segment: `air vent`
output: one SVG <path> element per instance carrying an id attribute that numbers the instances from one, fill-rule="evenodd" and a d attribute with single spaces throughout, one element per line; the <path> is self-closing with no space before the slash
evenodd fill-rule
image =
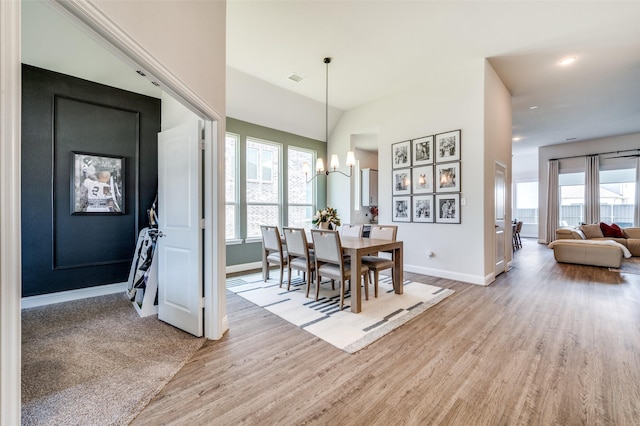
<path id="1" fill-rule="evenodd" d="M 160 84 L 154 81 L 151 81 L 152 84 L 157 87 L 160 87 Z"/>
<path id="2" fill-rule="evenodd" d="M 306 78 L 296 73 L 292 73 L 288 76 L 288 80 L 289 79 L 297 83 L 298 83 L 304 80 Z"/>
<path id="3" fill-rule="evenodd" d="M 146 76 L 146 75 L 143 71 L 139 70 L 135 71 L 141 76 Z"/>

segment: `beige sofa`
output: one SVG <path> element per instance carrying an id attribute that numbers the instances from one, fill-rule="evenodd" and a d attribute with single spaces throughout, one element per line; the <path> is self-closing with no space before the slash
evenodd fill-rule
<path id="1" fill-rule="evenodd" d="M 632 256 L 640 256 L 640 228 L 637 227 L 623 228 L 624 238 L 619 238 L 599 236 L 588 238 L 584 231 L 578 227 L 563 227 L 556 230 L 556 240 L 574 240 L 597 241 L 615 241 L 623 245 L 628 249 Z"/>
<path id="2" fill-rule="evenodd" d="M 553 242 L 548 246 L 554 250 L 554 257 L 557 262 L 568 263 L 616 268 L 620 268 L 624 254 L 623 247 L 614 242 L 606 241 L 594 241 L 574 239 L 561 239 Z"/>

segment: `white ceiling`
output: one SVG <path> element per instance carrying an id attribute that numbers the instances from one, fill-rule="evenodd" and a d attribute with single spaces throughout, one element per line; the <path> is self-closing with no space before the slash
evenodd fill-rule
<path id="1" fill-rule="evenodd" d="M 514 155 L 534 151 L 537 146 L 562 143 L 571 138 L 583 140 L 607 136 L 640 132 L 640 2 L 587 1 L 307 1 L 227 0 L 227 64 L 233 73 L 246 75 L 323 104 L 325 99 L 325 56 L 331 56 L 329 101 L 332 111 L 347 110 L 429 81 L 435 81 L 449 70 L 487 57 L 513 96 L 513 135 L 523 138 L 514 144 Z M 36 2 L 23 2 L 23 62 L 156 97 L 160 96 L 159 90 L 99 45 L 52 8 Z M 568 67 L 560 67 L 556 61 L 566 56 L 576 56 L 576 62 Z M 293 71 L 307 78 L 296 84 L 287 78 Z"/>

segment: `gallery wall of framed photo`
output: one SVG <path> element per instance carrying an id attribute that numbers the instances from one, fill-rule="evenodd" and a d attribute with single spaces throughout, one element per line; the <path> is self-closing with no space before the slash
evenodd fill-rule
<path id="1" fill-rule="evenodd" d="M 460 208 L 461 196 L 461 130 L 455 130 L 392 144 L 392 218 L 394 222 L 440 223 L 461 224 Z"/>

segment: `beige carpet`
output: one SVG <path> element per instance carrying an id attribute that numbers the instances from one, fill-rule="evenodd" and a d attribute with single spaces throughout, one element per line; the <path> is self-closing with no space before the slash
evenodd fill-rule
<path id="1" fill-rule="evenodd" d="M 197 338 L 157 320 L 157 316 L 140 318 L 124 294 L 110 295 L 22 310 L 22 425 L 127 425 L 204 343 L 205 338 Z"/>

